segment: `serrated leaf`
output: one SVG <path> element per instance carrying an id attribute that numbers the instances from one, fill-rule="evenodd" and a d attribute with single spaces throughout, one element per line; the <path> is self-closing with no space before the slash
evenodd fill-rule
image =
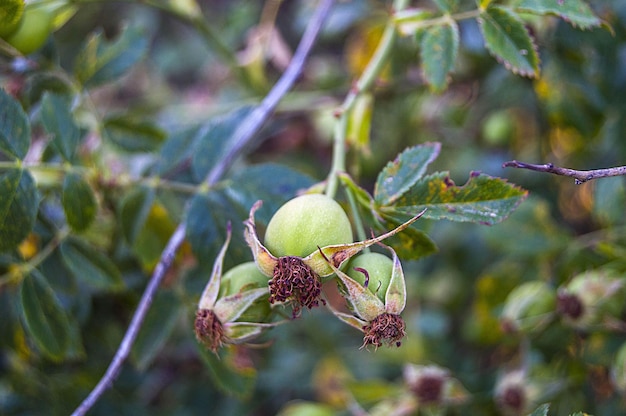
<path id="1" fill-rule="evenodd" d="M 515 6 L 516 11 L 544 15 L 554 15 L 559 17 L 570 23 L 575 27 L 583 29 L 588 29 L 599 26 L 603 23 L 593 12 L 591 8 L 582 0 L 520 0 Z"/>
<path id="2" fill-rule="evenodd" d="M 94 87 L 115 80 L 123 75 L 145 55 L 148 45 L 148 41 L 143 30 L 137 27 L 126 27 L 115 41 L 107 42 L 102 32 L 98 32 L 91 36 L 78 54 L 75 65 L 75 75 L 78 81 L 86 87 Z"/>
<path id="3" fill-rule="evenodd" d="M 31 134 L 30 125 L 26 114 L 19 103 L 2 89 L 0 89 L 0 151 L 13 158 L 22 160 L 26 155 L 30 146 Z"/>
<path id="4" fill-rule="evenodd" d="M 460 187 L 455 185 L 446 172 L 440 172 L 423 178 L 419 181 L 393 205 L 379 207 L 379 212 L 383 215 L 394 217 L 402 217 L 411 216 L 426 208 L 425 218 L 440 220 L 445 219 L 453 221 L 470 222 L 492 225 L 504 220 L 519 204 L 527 195 L 527 191 L 508 183 L 504 180 L 486 175 L 472 173 L 467 183 Z"/>
<path id="5" fill-rule="evenodd" d="M 180 318 L 184 308 L 181 308 L 181 303 L 171 290 L 158 292 L 137 336 L 131 352 L 131 359 L 139 371 L 143 371 L 148 367 L 165 344 L 173 331 Z"/>
<path id="6" fill-rule="evenodd" d="M 79 232 L 85 230 L 91 225 L 97 214 L 97 204 L 95 196 L 91 187 L 81 176 L 75 173 L 68 173 L 64 179 L 62 191 L 62 203 L 67 222 L 73 230 Z"/>
<path id="7" fill-rule="evenodd" d="M 34 180 L 28 171 L 20 169 L 11 169 L 0 175 L 0 251 L 6 251 L 14 249 L 32 230 L 34 226 L 39 203 L 39 195 Z"/>
<path id="8" fill-rule="evenodd" d="M 129 152 L 147 152 L 152 151 L 158 148 L 166 138 L 165 132 L 157 126 L 147 121 L 125 116 L 108 117 L 103 124 L 103 131 L 107 138 L 120 148 Z"/>
<path id="9" fill-rule="evenodd" d="M 524 76 L 537 77 L 539 73 L 539 59 L 534 41 L 520 18 L 512 10 L 497 6 L 491 6 L 481 12 L 479 19 L 480 28 L 483 34 L 486 46 L 490 53 L 508 69 L 514 73 Z"/>
<path id="10" fill-rule="evenodd" d="M 241 207 L 243 212 L 248 212 L 251 206 L 258 200 L 263 200 L 263 205 L 259 212 L 258 219 L 262 222 L 267 222 L 272 214 L 285 202 L 295 196 L 298 192 L 311 187 L 314 182 L 312 178 L 288 167 L 281 165 L 269 163 L 249 166 L 227 178 L 234 185 L 227 188 L 226 192 L 230 200 L 237 203 Z"/>
<path id="11" fill-rule="evenodd" d="M 250 396 L 253 391 L 257 375 L 256 371 L 253 367 L 245 365 L 245 362 L 236 362 L 237 355 L 236 350 L 239 346 L 232 346 L 221 349 L 221 357 L 217 356 L 205 348 L 201 345 L 197 344 L 200 355 L 209 372 L 212 380 L 219 389 L 228 394 L 242 399 Z"/>
<path id="12" fill-rule="evenodd" d="M 28 332 L 32 337 L 39 349 L 46 355 L 55 360 L 59 360 L 63 358 L 71 345 L 72 331 L 68 317 L 55 294 L 43 275 L 35 270 L 21 281 L 20 298 L 22 306 L 24 324 Z"/>
<path id="13" fill-rule="evenodd" d="M 434 91 L 439 92 L 444 90 L 447 86 L 449 77 L 447 76 L 453 69 L 457 57 L 459 46 L 459 32 L 458 27 L 455 21 L 451 20 L 443 24 L 425 28 L 421 40 L 421 46 L 420 53 L 424 76 L 427 82 Z"/>
<path id="14" fill-rule="evenodd" d="M 217 117 L 208 122 L 199 132 L 197 140 L 195 141 L 192 156 L 192 171 L 194 176 L 197 181 L 202 181 L 213 167 L 221 160 L 224 155 L 232 146 L 233 134 L 242 122 L 253 110 L 254 106 L 246 106 L 219 117 Z"/>
<path id="15" fill-rule="evenodd" d="M 102 253 L 86 243 L 85 241 L 74 238 L 69 238 L 61 243 L 60 250 L 64 264 L 69 269 L 76 279 L 85 283 L 91 287 L 100 290 L 117 290 L 123 286 L 120 272 L 112 261 Z"/>
<path id="16" fill-rule="evenodd" d="M 67 161 L 72 161 L 81 138 L 81 134 L 80 130 L 74 121 L 72 113 L 70 111 L 70 98 L 47 92 L 42 97 L 41 116 L 44 127 L 48 133 L 53 135 L 53 143 L 63 158 Z"/>
<path id="17" fill-rule="evenodd" d="M 134 243 L 141 230 L 145 224 L 155 199 L 155 192 L 154 188 L 141 186 L 133 189 L 122 199 L 120 206 L 120 218 L 121 228 L 125 238 L 130 244 Z"/>
<path id="18" fill-rule="evenodd" d="M 545 404 L 543 404 L 534 410 L 529 416 L 548 416 L 549 406 L 551 406 L 547 403 Z"/>
<path id="19" fill-rule="evenodd" d="M 420 145 L 409 148 L 398 155 L 394 161 L 388 163 L 378 175 L 374 191 L 374 199 L 377 205 L 391 205 L 406 192 L 422 177 L 425 172 L 428 165 L 438 156 L 441 146 L 439 143 L 433 142 Z"/>

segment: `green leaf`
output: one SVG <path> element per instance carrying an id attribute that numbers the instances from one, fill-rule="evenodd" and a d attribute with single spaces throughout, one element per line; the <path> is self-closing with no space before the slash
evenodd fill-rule
<path id="1" fill-rule="evenodd" d="M 371 125 L 372 119 L 374 99 L 372 93 L 366 92 L 358 95 L 351 110 L 348 115 L 346 131 L 346 139 L 350 146 L 353 146 L 361 152 L 368 152 L 369 150 Z"/>
<path id="2" fill-rule="evenodd" d="M 131 352 L 131 359 L 140 371 L 144 371 L 148 367 L 165 344 L 179 321 L 181 317 L 181 312 L 184 311 L 179 300 L 171 290 L 158 292 L 137 336 Z"/>
<path id="3" fill-rule="evenodd" d="M 19 27 L 24 12 L 25 2 L 24 0 L 3 0 L 0 9 L 0 38 L 4 39 L 8 37 Z"/>
<path id="4" fill-rule="evenodd" d="M 99 251 L 82 240 L 74 238 L 69 238 L 61 243 L 60 250 L 63 261 L 67 267 L 77 279 L 85 283 L 90 287 L 101 290 L 117 290 L 123 286 L 120 272 L 109 258 Z"/>
<path id="5" fill-rule="evenodd" d="M 441 146 L 439 143 L 433 142 L 412 147 L 399 154 L 394 161 L 388 163 L 382 171 L 378 175 L 374 191 L 374 198 L 377 205 L 391 205 L 414 185 L 424 174 L 428 165 L 438 156 Z"/>
<path id="6" fill-rule="evenodd" d="M 148 47 L 148 41 L 143 30 L 137 27 L 126 27 L 115 41 L 107 42 L 101 32 L 96 33 L 88 39 L 86 43 L 79 53 L 75 63 L 75 75 L 78 81 L 86 87 L 94 87 L 115 80 L 123 75 L 144 56 Z"/>
<path id="7" fill-rule="evenodd" d="M 227 114 L 214 118 L 202 127 L 195 142 L 192 155 L 192 170 L 194 177 L 197 181 L 202 181 L 213 167 L 220 161 L 229 149 L 233 146 L 232 137 L 235 131 L 246 117 L 253 111 L 254 107 L 250 106 L 246 106 L 233 111 Z"/>
<path id="8" fill-rule="evenodd" d="M 543 404 L 534 410 L 529 416 L 548 416 L 548 413 L 550 404 L 546 403 L 547 404 Z"/>
<path id="9" fill-rule="evenodd" d="M 79 232 L 85 230 L 91 225 L 97 214 L 97 202 L 91 186 L 79 175 L 75 173 L 68 173 L 64 179 L 62 191 L 62 203 L 67 222 L 73 230 Z"/>
<path id="10" fill-rule="evenodd" d="M 243 399 L 249 397 L 253 391 L 257 375 L 256 370 L 252 367 L 247 366 L 243 363 L 236 363 L 236 346 L 227 348 L 220 351 L 221 356 L 219 357 L 208 350 L 201 345 L 197 344 L 200 355 L 209 372 L 212 380 L 219 389 L 228 394 Z"/>
<path id="11" fill-rule="evenodd" d="M 39 195 L 34 180 L 28 171 L 20 169 L 11 169 L 0 175 L 0 251 L 7 251 L 15 248 L 32 230 L 34 226 L 39 203 Z"/>
<path id="12" fill-rule="evenodd" d="M 513 6 L 517 11 L 542 15 L 554 15 L 559 17 L 570 23 L 575 27 L 583 29 L 588 29 L 599 26 L 603 23 L 593 12 L 591 8 L 582 0 L 520 0 Z"/>
<path id="13" fill-rule="evenodd" d="M 29 275 L 24 277 L 21 283 L 20 296 L 25 327 L 34 340 L 38 348 L 47 356 L 55 360 L 59 360 L 63 358 L 71 345 L 72 331 L 68 317 L 55 294 L 43 275 L 34 269 Z"/>
<path id="14" fill-rule="evenodd" d="M 8 94 L 2 89 L 0 89 L 0 151 L 13 158 L 19 159 L 23 159 L 26 155 L 30 146 L 31 133 L 30 126 L 27 116 L 18 101 Z"/>
<path id="15" fill-rule="evenodd" d="M 393 205 L 379 207 L 379 212 L 383 215 L 394 217 L 410 217 L 426 208 L 425 218 L 440 220 L 445 219 L 453 221 L 470 222 L 492 225 L 504 220 L 519 204 L 527 195 L 527 191 L 508 183 L 502 179 L 482 174 L 472 173 L 467 183 L 461 187 L 456 186 L 445 171 L 425 177 L 419 181 Z"/>
<path id="16" fill-rule="evenodd" d="M 194 144 L 198 137 L 199 131 L 199 127 L 193 127 L 172 134 L 168 137 L 161 147 L 158 161 L 156 165 L 155 170 L 158 175 L 166 175 L 171 178 L 178 172 L 179 168 L 185 166 L 186 162 L 190 161 L 194 150 Z"/>
<path id="17" fill-rule="evenodd" d="M 158 148 L 166 138 L 165 132 L 155 125 L 147 121 L 141 120 L 126 116 L 117 116 L 107 118 L 104 122 L 103 128 L 106 137 L 120 148 L 129 152 L 147 152 L 152 151 Z"/>
<path id="18" fill-rule="evenodd" d="M 425 28 L 421 40 L 421 60 L 426 81 L 434 91 L 439 92 L 444 90 L 447 86 L 449 77 L 447 76 L 453 69 L 457 57 L 459 46 L 459 32 L 458 27 L 455 21 L 451 20 L 443 24 Z"/>
<path id="19" fill-rule="evenodd" d="M 69 96 L 73 94 L 73 88 L 70 81 L 60 73 L 38 70 L 26 79 L 20 99 L 23 101 L 25 108 L 31 107 L 42 99 L 44 93 L 48 91 L 57 95 L 64 95 Z"/>
<path id="20" fill-rule="evenodd" d="M 269 163 L 249 166 L 227 178 L 234 185 L 227 188 L 226 192 L 230 200 L 238 204 L 244 213 L 247 213 L 252 205 L 259 200 L 263 200 L 263 206 L 258 212 L 257 218 L 262 222 L 267 222 L 283 203 L 294 197 L 297 193 L 312 186 L 314 182 L 312 178 L 288 167 Z"/>
<path id="21" fill-rule="evenodd" d="M 537 77 L 539 73 L 539 59 L 534 42 L 519 16 L 510 10 L 502 7 L 491 6 L 481 12 L 479 22 L 485 41 L 487 49 L 508 69 L 514 73 L 524 76 Z"/>
<path id="22" fill-rule="evenodd" d="M 437 252 L 438 248 L 434 241 L 424 232 L 411 226 L 384 241 L 384 244 L 391 246 L 399 257 L 404 260 L 417 260 Z M 394 221 L 390 218 L 386 218 L 387 231 L 395 228 L 401 224 L 401 222 Z"/>
<path id="23" fill-rule="evenodd" d="M 73 116 L 70 110 L 70 104 L 69 97 L 61 96 L 47 91 L 42 97 L 41 116 L 44 127 L 46 131 L 54 136 L 53 143 L 63 158 L 67 161 L 72 161 L 81 138 L 81 134 L 80 130 L 74 121 Z"/>
<path id="24" fill-rule="evenodd" d="M 453 12 L 457 9 L 459 1 L 460 0 L 433 0 L 433 1 L 442 12 L 449 13 Z"/>
<path id="25" fill-rule="evenodd" d="M 131 244 L 133 244 L 145 224 L 155 199 L 155 193 L 154 188 L 141 186 L 133 189 L 122 199 L 120 207 L 120 218 L 121 228 L 125 238 Z"/>

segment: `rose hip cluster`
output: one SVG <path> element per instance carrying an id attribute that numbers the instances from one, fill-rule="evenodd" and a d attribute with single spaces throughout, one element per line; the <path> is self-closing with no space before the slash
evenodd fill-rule
<path id="1" fill-rule="evenodd" d="M 272 217 L 266 229 L 264 243 L 258 238 L 254 215 L 261 205 L 261 200 L 251 208 L 249 217 L 245 222 L 244 236 L 252 252 L 255 261 L 239 265 L 223 275 L 223 260 L 230 241 L 230 228 L 225 242 L 215 261 L 211 276 L 199 302 L 195 323 L 196 337 L 215 353 L 223 344 L 239 344 L 249 342 L 266 330 L 286 321 L 275 319 L 273 312 L 278 305 L 290 306 L 292 319 L 299 317 L 303 309 L 326 305 L 336 317 L 364 333 L 363 346 L 399 345 L 405 334 L 405 324 L 400 315 L 405 306 L 406 290 L 402 266 L 394 250 L 384 245 L 391 256 L 373 252 L 360 253 L 365 249 L 401 231 L 420 217 L 421 213 L 395 229 L 377 237 L 354 243 L 350 220 L 340 205 L 333 199 L 321 194 L 306 194 L 288 201 Z M 342 312 L 332 307 L 322 296 L 322 284 L 331 279 L 335 279 L 351 313 Z"/>

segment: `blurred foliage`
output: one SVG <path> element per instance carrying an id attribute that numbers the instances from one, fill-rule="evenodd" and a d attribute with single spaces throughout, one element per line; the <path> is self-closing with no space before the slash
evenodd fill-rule
<path id="1" fill-rule="evenodd" d="M 365 224 L 377 231 L 390 229 L 427 204 L 432 210 L 394 243 L 403 262 L 408 296 L 404 313 L 407 335 L 400 348 L 359 349 L 362 336 L 321 308 L 304 312 L 300 321 L 272 328 L 261 347 L 228 346 L 218 358 L 194 340 L 193 315 L 230 220 L 234 236 L 225 258 L 225 270 L 252 259 L 242 235 L 249 208 L 259 198 L 265 203 L 257 213 L 260 231 L 283 201 L 325 179 L 331 163 L 334 112 L 368 63 L 389 18 L 390 2 L 358 0 L 338 2 L 295 90 L 289 93 L 256 139 L 215 187 L 206 190 L 201 181 L 228 149 L 230 135 L 279 78 L 310 17 L 315 1 L 159 0 L 143 2 L 66 2 L 39 0 L 58 13 L 54 31 L 40 50 L 24 58 L 0 42 L 0 415 L 69 414 L 100 380 L 116 351 L 151 273 L 177 224 L 184 223 L 188 234 L 157 296 L 122 373 L 89 414 L 339 415 L 390 414 L 570 415 L 580 411 L 596 415 L 625 413 L 626 369 L 626 177 L 604 178 L 577 186 L 571 179 L 527 171 L 501 169 L 502 162 L 513 159 L 584 169 L 626 165 L 626 3 L 620 0 L 566 1 L 414 1 L 409 12 L 396 18 L 401 31 L 370 95 L 361 96 L 348 126 L 347 176 L 342 178 L 341 202 L 353 195 Z M 494 193 L 498 195 L 498 225 L 476 216 L 463 223 L 453 215 Z M 441 24 L 419 29 L 420 22 L 442 16 Z M 330 301 L 340 299 L 331 281 L 325 289 Z M 441 208 L 453 197 L 458 206 Z M 422 191 L 437 184 L 440 193 Z M 497 34 L 512 27 L 507 38 Z"/>

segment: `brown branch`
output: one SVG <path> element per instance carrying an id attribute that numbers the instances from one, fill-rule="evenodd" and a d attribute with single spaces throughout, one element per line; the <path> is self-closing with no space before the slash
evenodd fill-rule
<path id="1" fill-rule="evenodd" d="M 208 175 L 204 182 L 210 186 L 214 185 L 222 176 L 268 118 L 280 100 L 294 84 L 303 68 L 307 57 L 317 38 L 335 0 L 325 0 L 320 3 L 311 19 L 288 67 L 276 84 L 264 99 L 242 123 L 234 133 L 233 141 L 235 144 L 223 158 L 216 164 Z M 162 254 L 159 262 L 155 269 L 123 338 L 109 366 L 99 382 L 73 413 L 72 416 L 81 416 L 87 413 L 95 404 L 106 390 L 110 387 L 117 376 L 130 352 L 160 284 L 174 260 L 175 254 L 185 238 L 185 226 L 182 222 L 175 230 Z"/>
<path id="2" fill-rule="evenodd" d="M 557 175 L 570 177 L 574 178 L 576 184 L 581 184 L 590 180 L 608 177 L 626 175 L 626 166 L 622 166 L 602 169 L 588 170 L 577 170 L 555 166 L 551 163 L 540 165 L 521 162 L 514 160 L 503 163 L 502 167 L 509 167 L 532 170 L 534 171 L 550 173 Z"/>

